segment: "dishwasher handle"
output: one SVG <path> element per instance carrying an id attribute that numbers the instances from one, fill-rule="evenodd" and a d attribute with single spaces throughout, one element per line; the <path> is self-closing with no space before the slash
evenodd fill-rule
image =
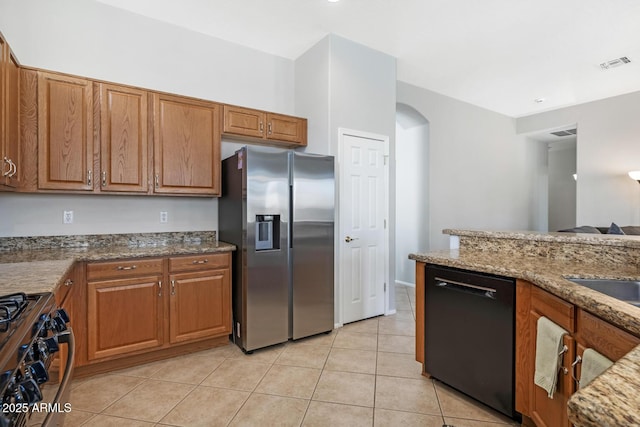
<path id="1" fill-rule="evenodd" d="M 455 290 L 475 295 L 492 299 L 496 299 L 495 295 L 497 291 L 496 289 L 482 286 L 469 284 L 451 280 L 438 277 L 435 277 L 436 285 L 437 286 L 442 288 Z"/>

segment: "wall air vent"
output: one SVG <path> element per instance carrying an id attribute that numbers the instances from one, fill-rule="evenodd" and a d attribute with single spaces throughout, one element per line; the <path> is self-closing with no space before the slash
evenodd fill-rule
<path id="1" fill-rule="evenodd" d="M 577 129 L 575 128 L 573 129 L 563 130 L 552 132 L 550 133 L 558 137 L 563 137 L 567 136 L 576 135 L 577 133 Z"/>
<path id="2" fill-rule="evenodd" d="M 600 66 L 603 70 L 606 70 L 612 68 L 621 66 L 630 63 L 631 61 L 628 57 L 624 57 L 616 58 L 616 59 L 601 63 Z"/>

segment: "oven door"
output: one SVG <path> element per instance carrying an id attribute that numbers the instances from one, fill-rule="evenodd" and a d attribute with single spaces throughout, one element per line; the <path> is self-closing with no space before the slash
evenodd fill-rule
<path id="1" fill-rule="evenodd" d="M 64 331 L 56 334 L 59 347 L 66 346 L 67 350 L 66 360 L 62 369 L 64 369 L 61 381 L 57 384 L 51 379 L 41 387 L 41 392 L 43 397 L 42 401 L 35 404 L 31 411 L 29 419 L 27 423 L 28 426 L 43 426 L 50 427 L 63 425 L 65 414 L 71 411 L 71 405 L 69 401 L 70 389 L 74 363 L 75 353 L 75 344 L 73 331 L 71 327 Z"/>

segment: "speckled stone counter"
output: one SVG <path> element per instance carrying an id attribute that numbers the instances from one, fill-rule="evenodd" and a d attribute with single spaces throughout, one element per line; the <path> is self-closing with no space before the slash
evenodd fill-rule
<path id="1" fill-rule="evenodd" d="M 460 249 L 413 254 L 408 257 L 417 261 L 501 275 L 526 280 L 640 337 L 640 308 L 571 282 L 566 277 L 625 279 L 640 280 L 640 238 L 636 236 L 624 236 L 620 237 L 565 233 L 497 232 L 461 230 L 444 230 L 446 234 L 460 236 Z M 624 427 L 640 424 L 640 346 L 638 346 L 590 384 L 573 395 L 569 401 L 569 417 L 576 426 L 587 427 L 617 426 Z"/>
<path id="2" fill-rule="evenodd" d="M 197 232 L 193 233 L 156 233 L 128 235 L 82 236 L 60 236 L 40 238 L 0 238 L 0 265 L 0 294 L 15 292 L 35 293 L 54 292 L 77 261 L 98 261 L 126 258 L 155 257 L 207 253 L 234 251 L 236 246 L 215 240 L 215 232 Z"/>

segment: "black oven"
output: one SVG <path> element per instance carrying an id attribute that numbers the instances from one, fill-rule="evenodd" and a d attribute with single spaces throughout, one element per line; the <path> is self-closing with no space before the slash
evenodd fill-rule
<path id="1" fill-rule="evenodd" d="M 51 426 L 62 425 L 65 414 L 71 411 L 69 400 L 70 380 L 72 376 L 74 356 L 74 340 L 73 331 L 67 325 L 69 318 L 65 311 L 56 307 L 53 295 L 48 293 L 27 295 L 20 293 L 0 296 L 0 391 L 2 398 L 0 410 L 0 426 Z M 59 381 L 49 376 L 49 370 L 56 354 L 65 346 L 67 347 L 63 378 Z"/>

